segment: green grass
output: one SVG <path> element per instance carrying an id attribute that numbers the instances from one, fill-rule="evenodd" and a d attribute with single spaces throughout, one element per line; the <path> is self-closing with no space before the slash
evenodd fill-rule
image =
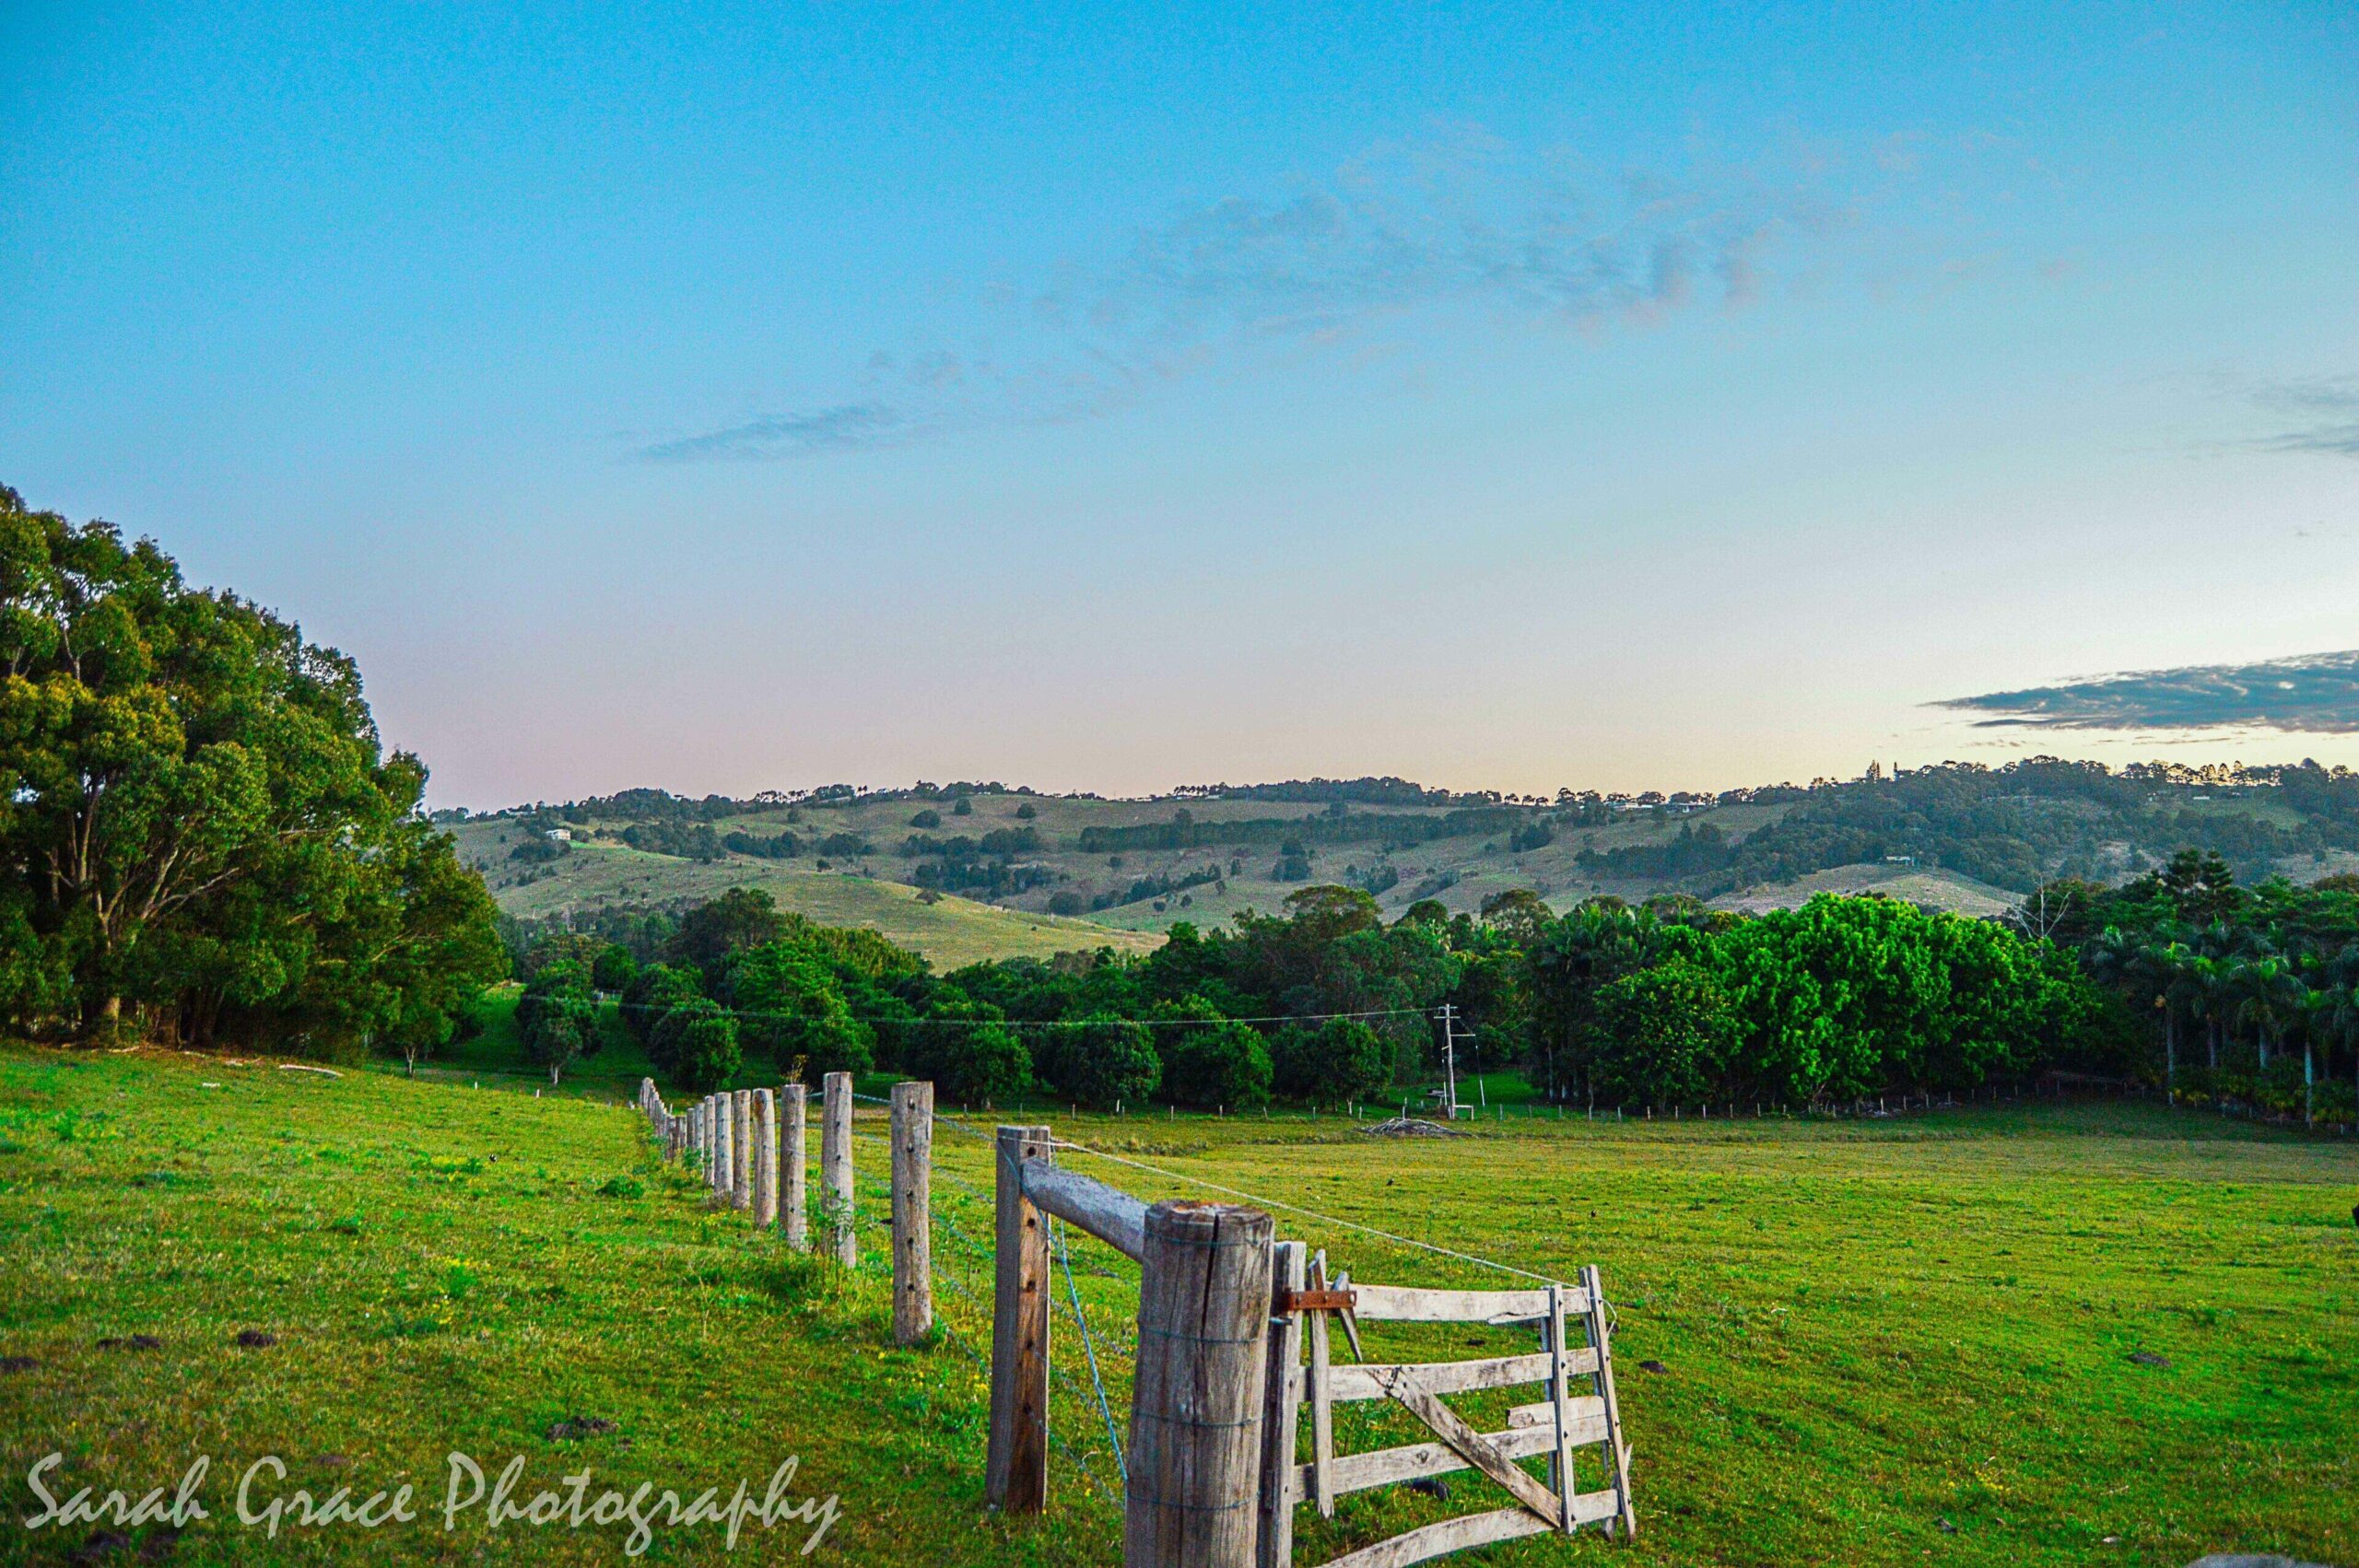
<path id="1" fill-rule="evenodd" d="M 1606 1272 L 1644 1532 L 1636 1548 L 1527 1541 L 1473 1560 L 1493 1562 L 2180 1564 L 2210 1549 L 2283 1550 L 2325 1562 L 2359 1561 L 2359 1149 L 2147 1107 L 2038 1106 L 1864 1122 L 1601 1125 L 1513 1117 L 1453 1140 L 1378 1141 L 1332 1119 L 1050 1117 L 1063 1135 L 1154 1165 L 1557 1276 L 1593 1260 Z M 0 1453 L 12 1515 L 32 1512 L 25 1469 L 55 1449 L 74 1481 L 169 1486 L 197 1453 L 214 1456 L 209 1507 L 171 1562 L 616 1562 L 625 1528 L 440 1532 L 438 1523 L 264 1537 L 226 1522 L 236 1473 L 263 1452 L 286 1457 L 288 1489 L 417 1484 L 439 1505 L 447 1452 L 526 1459 L 529 1488 L 590 1465 L 598 1487 L 752 1483 L 799 1453 L 795 1494 L 839 1492 L 845 1515 L 816 1560 L 891 1564 L 1109 1563 L 1118 1556 L 1119 1514 L 1101 1483 L 1112 1467 L 1071 1324 L 1058 1323 L 1054 1504 L 1045 1526 L 992 1520 L 981 1507 L 983 1384 L 955 1338 L 923 1352 L 891 1350 L 875 1267 L 839 1278 L 703 1210 L 696 1186 L 651 1161 L 633 1114 L 592 1101 L 352 1071 L 335 1079 L 200 1059 L 0 1049 L 0 1353 L 38 1363 L 0 1375 Z M 938 1258 L 966 1292 L 988 1296 L 988 1148 L 948 1126 L 937 1137 Z M 1499 1283 L 1478 1269 L 1282 1211 L 1280 1233 L 1317 1243 L 1359 1279 L 1406 1283 Z M 1405 1492 L 1349 1498 L 1332 1526 L 1302 1514 L 1304 1564 L 1429 1518 L 1498 1503 L 1463 1475 L 1449 1504 Z M 1122 1415 L 1134 1273 L 1091 1243 L 1073 1249 L 1078 1286 Z M 1528 1344 L 1511 1330 L 1370 1329 L 1372 1356 L 1469 1356 Z M 1058 1157 L 1151 1198 L 1203 1189 L 1078 1152 Z M 650 1562 L 722 1560 L 716 1531 L 659 1532 Z M 1351 1449 L 1411 1435 L 1356 1406 L 1340 1434 Z M 945 1319 L 973 1336 L 984 1308 L 945 1287 Z M 862 1139 L 863 1203 L 875 1207 L 883 1144 Z M 615 1432 L 550 1438 L 557 1422 L 595 1416 Z M 786 1556 L 801 1540 L 783 1527 L 754 1549 Z M 137 1333 L 162 1342 L 147 1352 L 97 1344 Z M 277 1336 L 267 1349 L 235 1344 L 248 1328 Z M 0 1559 L 30 1554 L 12 1523 Z"/>
<path id="2" fill-rule="evenodd" d="M 512 820 L 477 820 L 454 829 L 463 857 L 481 869 L 503 909 L 528 918 L 633 904 L 702 902 L 736 884 L 766 887 L 783 906 L 827 923 L 874 928 L 947 968 L 967 962 L 1108 945 L 1144 951 L 1178 921 L 1218 928 L 1247 908 L 1270 915 L 1307 882 L 1272 880 L 1278 849 L 1270 844 L 1084 854 L 1077 848 L 1085 829 L 1167 821 L 1183 808 L 1199 822 L 1318 816 L 1318 803 L 1236 801 L 1110 800 L 975 796 L 972 813 L 962 819 L 943 809 L 938 828 L 913 830 L 914 802 L 865 801 L 823 807 L 775 808 L 713 824 L 765 836 L 788 827 L 808 840 L 844 831 L 866 835 L 878 852 L 819 872 L 816 855 L 784 862 L 734 855 L 708 864 L 632 850 L 619 843 L 623 821 L 578 824 L 573 852 L 530 869 L 508 858 L 525 830 Z M 1452 911 L 1476 912 L 1486 898 L 1512 889 L 1535 890 L 1559 909 L 1602 892 L 1639 901 L 1667 885 L 1658 880 L 1606 877 L 1579 862 L 1581 850 L 1662 843 L 1703 821 L 1736 841 L 1783 816 L 1788 806 L 1731 804 L 1695 816 L 1658 819 L 1646 815 L 1560 831 L 1551 846 L 1511 851 L 1498 833 L 1429 841 L 1387 853 L 1377 843 L 1325 846 L 1315 856 L 1308 883 L 1341 883 L 1383 860 L 1402 874 L 1379 903 L 1395 919 L 1433 883 L 1449 882 L 1432 895 Z M 912 832 L 973 836 L 1028 825 L 1040 836 L 1040 847 L 1021 858 L 1053 873 L 1053 881 L 999 905 L 952 899 L 921 906 L 907 879 L 916 864 L 898 851 Z M 1790 883 L 1769 884 L 1720 903 L 1765 907 L 1802 902 L 1813 890 L 1872 888 L 1936 907 L 1985 915 L 2007 908 L 2013 895 L 1946 872 L 1878 866 L 1848 866 Z M 1095 910 L 1084 919 L 1045 915 L 1051 896 L 1121 896 L 1141 877 L 1182 878 L 1212 869 L 1225 880 Z M 1445 808 L 1384 808 L 1389 813 L 1432 816 Z M 1028 802 L 1034 818 L 1015 816 Z"/>
<path id="3" fill-rule="evenodd" d="M 948 895 L 928 903 L 914 886 L 886 879 L 906 863 L 879 857 L 877 877 L 795 868 L 736 855 L 710 863 L 646 853 L 617 845 L 586 845 L 534 872 L 538 880 L 515 882 L 519 869 L 504 859 L 502 833 L 511 840 L 522 831 L 511 824 L 469 825 L 458 832 L 463 855 L 480 866 L 502 910 L 535 919 L 605 907 L 691 905 L 710 900 L 733 886 L 768 890 L 780 907 L 825 925 L 870 929 L 925 956 L 941 972 L 976 962 L 1106 947 L 1139 953 L 1160 945 L 1161 937 L 1086 920 L 1004 907 Z"/>

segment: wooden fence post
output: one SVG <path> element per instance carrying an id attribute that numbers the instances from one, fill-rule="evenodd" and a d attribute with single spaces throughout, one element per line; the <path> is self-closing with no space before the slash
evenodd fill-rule
<path id="1" fill-rule="evenodd" d="M 753 1135 L 754 1141 L 752 1223 L 757 1230 L 768 1229 L 776 1223 L 778 1206 L 778 1145 L 775 1096 L 771 1089 L 765 1087 L 753 1092 Z"/>
<path id="2" fill-rule="evenodd" d="M 822 1205 L 830 1226 L 829 1246 L 838 1264 L 847 1269 L 856 1266 L 857 1251 L 851 1141 L 852 1101 L 851 1074 L 840 1071 L 825 1075 L 821 1160 L 823 1188 Z"/>
<path id="3" fill-rule="evenodd" d="M 1125 1527 L 1124 1568 L 1251 1568 L 1255 1557 L 1272 1286 L 1273 1222 L 1267 1212 L 1240 1205 L 1166 1200 L 1149 1208 L 1145 1222 Z"/>
<path id="4" fill-rule="evenodd" d="M 933 1084 L 922 1081 L 896 1083 L 891 1093 L 892 1172 L 891 1176 L 894 1292 L 894 1329 L 896 1343 L 907 1346 L 921 1342 L 933 1328 L 933 1315 L 931 1285 L 930 1194 Z"/>
<path id="5" fill-rule="evenodd" d="M 1301 1393 L 1300 1356 L 1304 1314 L 1276 1312 L 1274 1292 L 1304 1289 L 1307 1279 L 1307 1246 L 1298 1241 L 1275 1243 L 1273 1270 L 1273 1287 L 1262 1440 L 1258 1563 L 1261 1568 L 1291 1568 L 1293 1515 L 1296 1504 L 1293 1491 Z"/>
<path id="6" fill-rule="evenodd" d="M 715 1206 L 725 1206 L 730 1202 L 734 1166 L 734 1117 L 728 1094 L 718 1094 L 712 1100 L 713 1130 L 712 1188 Z"/>
<path id="7" fill-rule="evenodd" d="M 798 1082 L 785 1084 L 780 1092 L 783 1100 L 780 1159 L 783 1174 L 781 1199 L 786 1243 L 794 1249 L 808 1251 L 810 1245 L 807 1197 L 807 1089 Z"/>
<path id="8" fill-rule="evenodd" d="M 997 1130 L 995 1274 L 991 1414 L 987 1463 L 987 1501 L 1011 1515 L 1040 1514 L 1046 1508 L 1047 1488 L 1050 1306 L 1048 1236 L 1044 1214 L 1024 1196 L 1021 1169 L 1026 1159 L 1050 1159 L 1050 1129 L 1044 1126 L 1001 1126 Z"/>
<path id="9" fill-rule="evenodd" d="M 1597 1365 L 1593 1379 L 1594 1394 L 1601 1399 L 1607 1430 L 1606 1449 L 1612 1484 L 1617 1498 L 1617 1522 L 1624 1540 L 1635 1539 L 1637 1522 L 1630 1489 L 1628 1448 L 1623 1438 L 1610 1350 L 1610 1316 L 1602 1292 L 1601 1273 L 1593 1264 L 1580 1270 L 1580 1285 L 1588 1297 L 1588 1333 L 1596 1355 Z"/>
<path id="10" fill-rule="evenodd" d="M 737 1210 L 750 1210 L 752 1203 L 754 1153 L 752 1091 L 740 1089 L 731 1095 L 734 1148 L 732 1178 L 732 1204 Z"/>

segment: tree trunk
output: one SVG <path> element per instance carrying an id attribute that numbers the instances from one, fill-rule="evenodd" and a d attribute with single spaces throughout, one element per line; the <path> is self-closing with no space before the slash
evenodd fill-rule
<path id="1" fill-rule="evenodd" d="M 86 1039 L 112 1038 L 120 1026 L 122 1007 L 121 996 L 112 993 L 85 1001 L 83 1036 Z"/>
<path id="2" fill-rule="evenodd" d="M 2177 1032 L 2177 1014 L 2175 1009 L 2165 1008 L 2165 1074 L 2166 1100 L 2175 1090 L 2175 1072 Z"/>

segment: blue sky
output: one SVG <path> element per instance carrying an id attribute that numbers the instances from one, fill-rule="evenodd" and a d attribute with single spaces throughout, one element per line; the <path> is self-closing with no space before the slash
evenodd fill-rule
<path id="1" fill-rule="evenodd" d="M 1466 787 L 1705 787 L 2017 754 L 2359 760 L 2350 729 L 1993 726 L 1939 701 L 2132 671 L 2236 665 L 2359 647 L 2359 15 L 2347 6 L 1298 7 L 1251 18 L 1236 7 L 88 7 L 32 5 L 0 15 L 0 476 L 39 504 L 158 535 L 199 580 L 234 585 L 359 658 L 388 738 L 428 758 L 438 802 L 484 805 L 653 783 L 690 790 L 969 777 L 1125 792 L 1210 779 L 1382 771 Z"/>

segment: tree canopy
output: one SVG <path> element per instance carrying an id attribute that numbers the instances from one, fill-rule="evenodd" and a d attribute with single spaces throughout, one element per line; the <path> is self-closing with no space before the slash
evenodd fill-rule
<path id="1" fill-rule="evenodd" d="M 19 1030 L 96 1037 L 135 1027 L 200 1044 L 223 1036 L 335 1054 L 377 1046 L 415 1055 L 446 1041 L 474 993 L 506 969 L 488 895 L 420 812 L 427 770 L 414 755 L 384 752 L 352 661 L 304 640 L 296 626 L 228 591 L 193 588 L 153 540 L 126 544 L 113 526 L 28 510 L 17 493 L 0 486 L 0 1008 Z"/>

